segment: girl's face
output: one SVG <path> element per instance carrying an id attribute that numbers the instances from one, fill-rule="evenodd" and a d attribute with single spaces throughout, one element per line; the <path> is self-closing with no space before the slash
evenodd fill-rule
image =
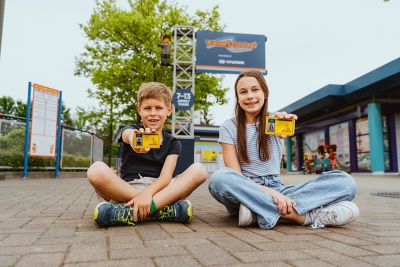
<path id="1" fill-rule="evenodd" d="M 256 78 L 250 77 L 245 76 L 240 79 L 237 84 L 237 88 L 236 89 L 238 98 L 238 102 L 240 106 L 244 111 L 248 115 L 255 116 L 259 113 L 261 109 L 264 104 L 266 98 L 264 93 Z"/>
<path id="2" fill-rule="evenodd" d="M 140 115 L 142 119 L 143 125 L 147 128 L 154 129 L 159 132 L 163 127 L 166 120 L 169 115 L 171 115 L 172 110 L 172 106 L 167 106 L 165 102 L 162 99 L 150 98 L 148 99 L 144 99 L 140 105 L 137 110 Z"/>

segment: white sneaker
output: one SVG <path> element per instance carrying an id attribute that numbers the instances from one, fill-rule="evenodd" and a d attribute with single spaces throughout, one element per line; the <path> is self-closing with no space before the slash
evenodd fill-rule
<path id="1" fill-rule="evenodd" d="M 347 224 L 355 220 L 359 217 L 359 209 L 355 203 L 348 201 L 343 201 L 328 206 L 312 210 L 311 215 L 314 219 L 313 223 L 309 226 L 313 229 L 323 228 L 329 225 L 334 226 L 338 226 L 342 225 Z"/>
<path id="2" fill-rule="evenodd" d="M 239 212 L 238 227 L 243 227 L 251 225 L 255 223 L 256 221 L 256 214 L 254 213 L 248 208 L 245 205 L 241 204 L 240 203 Z"/>

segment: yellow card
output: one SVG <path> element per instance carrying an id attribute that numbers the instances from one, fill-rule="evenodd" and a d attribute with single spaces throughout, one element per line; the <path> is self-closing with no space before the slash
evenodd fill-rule
<path id="1" fill-rule="evenodd" d="M 265 133 L 268 134 L 275 134 L 279 135 L 279 134 L 291 136 L 294 135 L 295 124 L 295 120 L 293 119 L 287 120 L 283 119 L 279 119 L 273 116 L 267 116 L 266 121 L 266 128 Z"/>
<path id="2" fill-rule="evenodd" d="M 135 132 L 134 135 L 134 148 L 160 148 L 160 138 L 158 133 L 145 133 Z"/>

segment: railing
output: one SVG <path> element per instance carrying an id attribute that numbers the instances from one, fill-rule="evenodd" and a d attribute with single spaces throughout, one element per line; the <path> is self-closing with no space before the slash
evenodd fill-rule
<path id="1" fill-rule="evenodd" d="M 61 137 L 61 162 L 60 166 L 61 170 L 85 170 L 95 161 L 103 161 L 103 140 L 95 134 L 78 129 L 63 125 Z M 0 114 L 0 169 L 7 170 L 21 170 L 23 166 L 25 131 L 25 118 Z M 55 159 L 49 158 L 45 158 L 29 157 L 28 169 L 32 170 L 43 169 L 50 170 L 55 168 Z"/>

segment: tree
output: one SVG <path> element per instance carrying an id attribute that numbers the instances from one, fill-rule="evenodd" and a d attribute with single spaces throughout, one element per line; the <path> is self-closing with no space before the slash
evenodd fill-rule
<path id="1" fill-rule="evenodd" d="M 223 27 L 219 22 L 220 18 L 217 5 L 210 11 L 197 11 L 195 15 L 191 16 L 186 12 L 184 7 L 179 7 L 177 3 L 165 0 L 128 0 L 129 9 L 125 10 L 118 7 L 115 0 L 103 0 L 97 2 L 97 6 L 86 25 L 80 25 L 89 41 L 79 59 L 76 59 L 76 66 L 75 75 L 89 77 L 97 89 L 88 89 L 89 96 L 98 99 L 100 103 L 100 114 L 108 114 L 108 122 L 119 121 L 125 123 L 140 123 L 136 110 L 136 94 L 139 87 L 143 82 L 157 81 L 172 86 L 172 68 L 160 65 L 160 49 L 158 45 L 162 34 L 172 34 L 172 29 L 177 25 L 192 25 L 201 30 L 222 31 Z M 222 78 L 215 75 L 205 74 L 197 74 L 196 79 L 195 108 L 207 111 L 206 117 L 211 106 L 217 104 L 221 105 L 227 102 L 225 94 L 228 89 L 221 86 Z"/>
<path id="2" fill-rule="evenodd" d="M 4 97 L 0 97 L 0 113 L 6 114 L 10 115 L 13 114 L 15 107 L 15 102 L 13 98 L 8 96 L 2 96 Z"/>

